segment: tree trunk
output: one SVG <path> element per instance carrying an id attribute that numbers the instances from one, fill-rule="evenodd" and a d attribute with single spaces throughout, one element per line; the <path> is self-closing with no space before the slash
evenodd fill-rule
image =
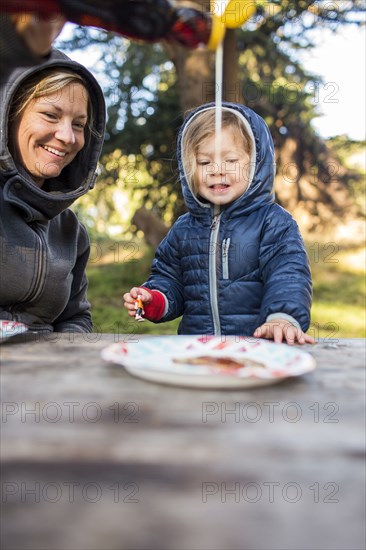
<path id="1" fill-rule="evenodd" d="M 166 47 L 168 54 L 175 66 L 176 70 L 178 87 L 181 106 L 184 115 L 190 110 L 200 105 L 214 100 L 215 96 L 214 69 L 214 52 L 204 49 L 189 50 L 180 45 L 172 44 L 167 44 Z"/>
<path id="2" fill-rule="evenodd" d="M 166 48 L 169 57 L 174 63 L 176 70 L 178 87 L 181 105 L 184 114 L 188 111 L 198 106 L 215 100 L 215 52 L 206 48 L 201 48 L 190 50 L 177 44 L 167 43 Z M 242 96 L 240 82 L 238 78 L 239 67 L 238 60 L 238 55 L 235 29 L 227 29 L 225 35 L 224 43 L 223 74 L 223 82 L 222 99 L 227 101 L 238 102 L 242 102 Z M 196 2 L 202 4 L 201 9 L 207 9 L 207 1 L 203 2 Z"/>
<path id="3" fill-rule="evenodd" d="M 140 207 L 135 213 L 132 219 L 132 223 L 136 226 L 136 228 L 144 233 L 144 238 L 147 244 L 156 249 L 160 243 L 162 239 L 167 235 L 168 229 L 160 219 L 152 212 L 144 207 Z"/>
<path id="4" fill-rule="evenodd" d="M 226 32 L 224 41 L 223 72 L 223 90 L 222 99 L 229 102 L 243 103 L 243 99 L 241 83 L 238 77 L 239 73 L 239 57 L 237 47 L 237 42 L 235 29 L 227 29 Z"/>

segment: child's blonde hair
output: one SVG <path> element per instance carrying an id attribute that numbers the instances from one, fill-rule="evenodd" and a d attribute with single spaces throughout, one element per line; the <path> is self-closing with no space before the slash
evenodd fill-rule
<path id="1" fill-rule="evenodd" d="M 215 135 L 215 108 L 210 108 L 199 113 L 188 123 L 184 131 L 182 142 L 182 159 L 187 180 L 189 185 L 194 192 L 196 192 L 194 176 L 197 166 L 196 159 L 199 147 L 202 141 Z M 252 140 L 239 113 L 237 115 L 234 111 L 223 108 L 222 113 L 222 129 L 231 127 L 235 135 L 242 143 L 245 151 L 247 152 L 250 160 L 253 150 L 253 145 Z"/>

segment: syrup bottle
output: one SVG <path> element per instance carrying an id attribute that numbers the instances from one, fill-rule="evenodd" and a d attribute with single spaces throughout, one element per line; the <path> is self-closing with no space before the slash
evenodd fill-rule
<path id="1" fill-rule="evenodd" d="M 62 14 L 71 22 L 81 25 L 99 27 L 109 31 L 115 32 L 128 38 L 153 42 L 161 40 L 175 41 L 189 48 L 193 48 L 208 44 L 211 32 L 212 18 L 210 13 L 203 11 L 198 4 L 196 8 L 191 6 L 185 7 L 168 0 L 2 0 L 2 11 L 9 13 L 32 13 L 40 17 L 50 17 L 54 14 Z"/>

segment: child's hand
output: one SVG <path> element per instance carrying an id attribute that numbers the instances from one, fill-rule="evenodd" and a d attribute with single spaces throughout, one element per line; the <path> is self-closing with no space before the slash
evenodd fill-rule
<path id="1" fill-rule="evenodd" d="M 138 295 L 140 296 L 143 303 L 147 305 L 152 301 L 152 296 L 146 289 L 138 287 L 133 287 L 129 293 L 125 293 L 123 297 L 124 302 L 124 306 L 128 311 L 128 315 L 135 318 L 136 312 L 136 306 L 135 306 Z"/>
<path id="2" fill-rule="evenodd" d="M 311 336 L 304 333 L 301 329 L 296 327 L 284 319 L 278 318 L 265 323 L 256 329 L 253 335 L 254 337 L 259 338 L 273 339 L 275 343 L 281 343 L 284 339 L 287 344 L 291 345 L 297 342 L 301 344 L 309 343 L 314 345 L 315 341 Z"/>

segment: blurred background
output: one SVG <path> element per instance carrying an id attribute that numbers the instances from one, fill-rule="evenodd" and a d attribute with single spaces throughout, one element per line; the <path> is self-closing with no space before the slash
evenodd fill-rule
<path id="1" fill-rule="evenodd" d="M 279 203 L 292 213 L 299 225 L 306 242 L 314 280 L 314 299 L 310 332 L 314 337 L 365 337 L 365 101 L 365 3 L 359 0 L 332 2 L 289 1 L 277 0 L 272 2 L 260 1 L 256 3 L 256 13 L 242 28 L 225 31 L 224 51 L 223 99 L 241 102 L 258 112 L 268 123 L 275 143 L 277 159 L 276 196 Z M 178 216 L 185 212 L 176 166 L 176 135 L 186 112 L 198 105 L 215 99 L 215 53 L 204 48 L 191 50 L 174 43 L 138 43 L 98 29 L 82 27 L 67 23 L 55 46 L 72 58 L 86 65 L 98 79 L 104 89 L 108 110 L 107 134 L 100 164 L 100 175 L 95 189 L 76 203 L 74 209 L 88 228 L 93 243 L 88 270 L 89 292 L 96 332 L 175 334 L 179 321 L 158 325 L 130 321 L 122 307 L 122 294 L 132 287 L 145 282 L 156 247 Z M 201 10 L 208 10 L 208 1 L 196 1 Z"/>

